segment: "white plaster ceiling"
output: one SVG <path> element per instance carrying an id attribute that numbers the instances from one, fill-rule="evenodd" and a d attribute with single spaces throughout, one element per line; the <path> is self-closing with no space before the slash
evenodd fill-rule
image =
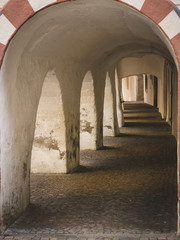
<path id="1" fill-rule="evenodd" d="M 132 9 L 113 0 L 76 0 L 51 6 L 44 10 L 39 12 L 23 25 L 17 34 L 17 40 L 22 53 L 58 61 L 58 59 L 69 60 L 79 62 L 85 62 L 88 64 L 92 64 L 98 61 L 107 59 L 115 61 L 125 56 L 131 56 L 148 53 L 153 53 L 161 55 L 170 59 L 173 52 L 162 32 L 149 19 Z"/>

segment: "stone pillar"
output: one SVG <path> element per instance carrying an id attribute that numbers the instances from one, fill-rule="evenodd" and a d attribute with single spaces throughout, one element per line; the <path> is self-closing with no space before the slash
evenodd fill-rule
<path id="1" fill-rule="evenodd" d="M 105 71 L 102 66 L 99 66 L 99 69 L 95 68 L 92 70 L 92 74 L 94 81 L 94 87 L 95 99 L 96 115 L 97 119 L 96 130 L 96 148 L 99 149 L 103 147 L 103 111 L 104 101 L 104 97 L 105 81 L 106 75 Z"/>
<path id="2" fill-rule="evenodd" d="M 152 75 L 146 74 L 148 75 L 144 75 L 144 102 L 150 104 L 150 105 L 154 105 L 154 79 Z"/>
<path id="3" fill-rule="evenodd" d="M 177 130 L 178 126 L 178 83 L 177 78 L 178 80 L 178 75 L 176 67 L 173 66 L 172 73 L 173 71 L 172 78 L 172 87 L 171 85 L 172 89 L 172 133 L 176 138 L 177 140 L 178 136 Z"/>
<path id="4" fill-rule="evenodd" d="M 35 134 L 32 153 L 31 164 L 31 172 L 36 173 L 66 173 L 66 159 L 65 128 L 64 111 L 63 107 L 61 90 L 56 75 L 54 71 L 50 71 L 46 76 L 43 85 L 41 96 L 37 113 Z"/>
<path id="5" fill-rule="evenodd" d="M 172 71 L 171 66 L 167 63 L 166 67 L 166 71 L 167 87 L 167 110 L 166 120 L 171 126 L 172 122 L 172 91 L 173 93 L 172 88 Z"/>
<path id="6" fill-rule="evenodd" d="M 97 129 L 96 125 L 97 121 L 96 111 L 95 100 L 94 86 L 94 82 L 91 71 L 88 71 L 84 78 L 81 90 L 81 94 L 80 113 L 80 124 L 81 128 L 80 129 L 80 148 L 83 149 L 91 149 L 95 150 L 97 148 L 96 143 L 97 133 Z"/>
<path id="7" fill-rule="evenodd" d="M 69 62 L 61 65 L 57 65 L 55 69 L 57 77 L 59 81 L 62 94 L 62 98 L 64 109 L 65 123 L 65 127 L 66 157 L 66 173 L 72 172 L 76 170 L 79 166 L 80 140 L 80 99 L 81 89 L 83 78 L 84 73 L 77 67 L 76 67 L 74 63 Z"/>
<path id="8" fill-rule="evenodd" d="M 118 121 L 117 112 L 118 103 L 117 102 L 118 100 L 116 99 L 120 96 L 117 95 L 116 84 L 116 70 L 117 69 L 113 68 L 109 71 L 109 74 L 111 82 L 112 89 L 113 109 L 113 120 L 114 136 L 118 136 L 120 134 Z"/>
<path id="9" fill-rule="evenodd" d="M 168 64 L 165 60 L 164 65 L 164 77 L 162 83 L 163 99 L 163 109 L 164 111 L 162 115 L 162 116 L 165 120 L 167 116 L 167 84 L 168 72 L 167 74 L 168 68 Z"/>
<path id="10" fill-rule="evenodd" d="M 106 76 L 105 94 L 104 99 L 104 117 L 103 122 L 104 136 L 117 136 L 119 133 L 119 128 L 117 119 L 116 104 L 116 98 L 115 79 L 115 73 L 114 69 L 108 72 Z"/>
<path id="11" fill-rule="evenodd" d="M 138 75 L 138 79 L 137 80 L 138 84 L 137 95 L 137 101 L 144 101 L 144 90 L 143 79 L 143 75 Z"/>
<path id="12" fill-rule="evenodd" d="M 106 136 L 114 136 L 114 130 L 113 121 L 114 123 L 113 114 L 113 102 L 111 81 L 108 73 L 107 72 L 106 79 L 105 89 L 104 104 L 104 109 L 103 126 L 103 135 Z"/>
<path id="13" fill-rule="evenodd" d="M 1 184 L 2 190 L 1 194 L 2 210 L 2 221 L 3 230 L 13 222 L 18 217 L 19 217 L 29 204 L 30 196 L 30 167 L 31 153 L 34 134 L 36 115 L 39 100 L 43 81 L 46 74 L 47 67 L 45 63 L 34 59 L 23 59 L 18 68 L 16 67 L 16 63 L 11 64 L 11 58 L 9 57 L 7 62 L 5 59 L 6 69 L 3 64 L 0 78 L 1 80 L 0 92 L 1 100 L 1 127 L 1 147 L 2 145 L 1 154 L 1 178 L 2 176 Z"/>
<path id="14" fill-rule="evenodd" d="M 178 138 L 177 145 L 177 150 L 178 158 L 177 169 L 178 183 L 177 181 L 178 187 L 178 228 L 177 233 L 178 231 L 178 236 L 180 236 L 180 143 L 179 139 L 180 133 L 180 98 L 179 94 L 180 90 L 180 74 L 175 74 L 178 75 L 178 97 L 177 95 L 178 103 L 178 107 L 177 105 L 178 109 L 177 114 L 178 114 L 177 121 L 177 127 L 178 125 L 177 134 Z M 180 73 L 180 60 L 179 62 L 179 66 L 178 73 Z"/>
<path id="15" fill-rule="evenodd" d="M 118 125 L 120 129 L 124 124 L 123 109 L 123 105 L 122 107 L 123 102 L 121 101 L 123 101 L 122 92 L 122 79 L 119 78 L 118 74 L 118 70 L 116 70 L 115 73 L 115 78 L 116 94 L 116 103 L 117 115 Z"/>

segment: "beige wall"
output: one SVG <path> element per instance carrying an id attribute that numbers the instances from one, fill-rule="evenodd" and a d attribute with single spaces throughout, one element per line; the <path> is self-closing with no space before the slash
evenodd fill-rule
<path id="1" fill-rule="evenodd" d="M 83 81 L 81 92 L 80 116 L 80 148 L 83 149 L 96 149 L 96 145 L 97 125 L 97 121 L 96 110 L 95 101 L 94 82 L 92 74 L 89 70 L 85 76 L 84 80 Z"/>
<path id="2" fill-rule="evenodd" d="M 147 74 L 148 75 L 144 75 L 144 102 L 149 104 L 153 106 L 154 104 L 154 80 L 153 75 Z"/>
<path id="3" fill-rule="evenodd" d="M 40 100 L 37 113 L 36 123 L 36 127 L 33 145 L 31 163 L 31 171 L 34 173 L 66 173 L 66 155 L 65 132 L 65 123 L 63 105 L 62 101 L 62 97 L 60 87 L 58 80 L 54 71 L 49 71 L 44 81 Z"/>
<path id="4" fill-rule="evenodd" d="M 123 103 L 122 86 L 122 79 L 119 78 L 117 68 L 115 71 L 115 81 L 116 97 L 116 109 L 117 115 L 118 127 L 120 128 L 124 125 L 123 108 Z"/>
<path id="5" fill-rule="evenodd" d="M 130 77 L 123 78 L 122 81 L 122 90 L 123 100 L 126 101 L 137 101 L 138 85 L 138 77 L 136 76 L 128 76 Z"/>
<path id="6" fill-rule="evenodd" d="M 117 100 L 118 96 L 116 94 L 115 72 L 115 69 L 113 69 L 107 73 L 106 78 L 105 90 L 104 103 L 104 107 L 103 126 L 103 135 L 106 136 L 115 136 L 119 134 L 119 129 L 117 113 Z"/>
<path id="7" fill-rule="evenodd" d="M 106 136 L 114 136 L 114 125 L 113 106 L 113 99 L 111 81 L 108 74 L 107 74 L 106 78 L 105 91 L 104 110 L 103 126 L 103 135 Z"/>

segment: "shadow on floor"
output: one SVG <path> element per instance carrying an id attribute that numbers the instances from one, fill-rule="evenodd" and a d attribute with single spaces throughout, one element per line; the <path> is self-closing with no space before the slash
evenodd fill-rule
<path id="1" fill-rule="evenodd" d="M 170 133 L 170 126 L 160 120 L 158 123 L 152 123 L 126 122 L 124 129 L 119 137 L 104 137 L 104 143 L 105 147 L 97 151 L 81 151 L 81 165 L 78 171 L 72 174 L 31 174 L 31 204 L 26 212 L 6 231 L 10 233 L 25 232 L 32 233 L 43 232 L 67 234 L 115 234 L 126 232 L 134 234 L 139 233 L 167 233 L 176 231 L 177 221 L 177 157 L 176 140 Z M 151 131 L 151 135 L 146 134 L 147 130 Z M 145 108 L 152 110 L 152 107 L 145 106 Z M 142 109 L 144 105 L 136 106 Z M 129 104 L 129 108 L 133 107 Z"/>

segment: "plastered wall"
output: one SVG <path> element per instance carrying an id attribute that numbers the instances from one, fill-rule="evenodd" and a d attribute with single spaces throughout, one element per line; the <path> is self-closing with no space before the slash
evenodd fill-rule
<path id="1" fill-rule="evenodd" d="M 81 92 L 80 112 L 80 149 L 95 149 L 97 148 L 96 144 L 97 132 L 97 118 L 96 111 L 97 109 L 95 105 L 94 81 L 93 79 L 92 72 L 88 71 L 85 76 L 84 80 L 83 81 Z"/>
<path id="2" fill-rule="evenodd" d="M 65 123 L 63 105 L 61 92 L 59 82 L 54 71 L 49 71 L 45 78 L 43 85 L 41 96 L 37 112 L 36 123 L 36 127 L 33 145 L 31 161 L 31 172 L 36 173 L 67 173 L 66 164 L 66 154 L 65 131 Z"/>
<path id="3" fill-rule="evenodd" d="M 103 121 L 104 91 L 106 74 L 110 70 L 104 67 L 106 62 L 114 66 L 119 60 L 129 56 L 132 63 L 135 56 L 141 57 L 151 52 L 165 57 L 178 66 L 179 47 L 179 18 L 175 10 L 175 5 L 168 1 L 167 9 L 163 8 L 163 1 L 159 1 L 159 12 L 155 10 L 157 5 L 151 1 L 140 0 L 132 1 L 111 1 L 101 0 L 97 1 L 89 0 L 70 1 L 66 3 L 59 4 L 43 9 L 50 4 L 54 4 L 58 1 L 50 0 L 46 1 L 38 0 L 21 1 L 10 0 L 7 5 L 3 6 L 0 17 L 0 60 L 2 64 L 0 73 L 1 135 L 1 158 L 2 162 L 1 169 L 2 181 L 1 185 L 2 219 L 4 228 L 22 213 L 29 204 L 29 182 L 31 151 L 34 138 L 36 115 L 44 79 L 49 70 L 54 69 L 60 85 L 64 107 L 66 154 L 67 173 L 73 171 L 79 166 L 80 106 L 81 87 L 84 77 L 88 70 L 95 66 L 92 70 L 92 75 L 94 80 L 95 104 L 97 116 L 96 135 L 96 146 L 100 149 L 103 145 Z M 156 63 L 161 62 L 160 57 L 155 57 L 145 67 L 146 57 L 143 57 L 139 66 L 143 66 L 146 73 L 155 74 L 161 79 L 159 74 L 161 70 Z M 123 60 L 122 64 L 129 67 L 125 69 L 120 66 L 119 73 L 123 73 L 121 78 L 131 75 L 143 73 L 134 68 L 135 64 L 128 64 Z M 134 7 L 137 11 L 126 6 L 126 4 Z M 117 108 L 113 99 L 113 110 Z M 117 126 L 115 114 L 114 126 Z M 139 32 L 134 35 L 134 29 Z M 165 31 L 166 35 L 161 30 Z"/>

